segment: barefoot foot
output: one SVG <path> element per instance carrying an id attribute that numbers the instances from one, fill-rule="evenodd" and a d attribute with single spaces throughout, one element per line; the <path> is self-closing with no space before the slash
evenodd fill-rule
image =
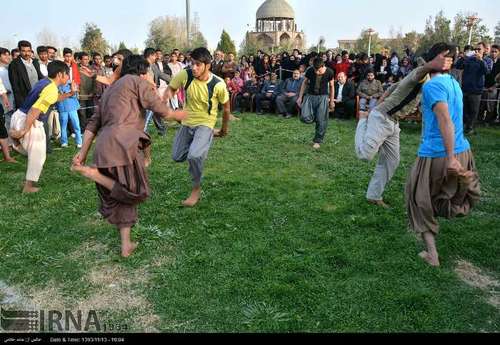
<path id="1" fill-rule="evenodd" d="M 378 206 L 389 210 L 390 206 L 386 204 L 383 200 L 368 200 L 369 203 L 373 205 Z"/>
<path id="2" fill-rule="evenodd" d="M 129 245 L 122 246 L 122 250 L 121 254 L 123 258 L 127 258 L 131 256 L 136 249 L 137 249 L 138 245 L 137 243 L 132 243 Z"/>
<path id="3" fill-rule="evenodd" d="M 25 194 L 31 194 L 36 193 L 40 191 L 40 188 L 35 187 L 31 186 L 24 186 L 23 191 L 22 193 Z"/>
<path id="4" fill-rule="evenodd" d="M 419 257 L 422 259 L 431 266 L 434 267 L 439 267 L 440 265 L 439 259 L 435 258 L 434 258 L 426 251 L 424 251 L 419 254 Z"/>
<path id="5" fill-rule="evenodd" d="M 197 205 L 200 199 L 201 195 L 201 189 L 196 189 L 198 190 L 193 190 L 192 193 L 189 198 L 183 201 L 182 204 L 185 207 L 193 207 Z"/>

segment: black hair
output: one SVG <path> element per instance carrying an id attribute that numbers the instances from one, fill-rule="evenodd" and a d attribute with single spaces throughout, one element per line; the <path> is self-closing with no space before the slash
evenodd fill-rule
<path id="1" fill-rule="evenodd" d="M 68 74 L 70 73 L 70 69 L 69 68 L 64 62 L 60 61 L 54 61 L 49 63 L 47 68 L 48 70 L 48 77 L 51 78 L 56 78 L 58 73 L 64 73 Z"/>
<path id="2" fill-rule="evenodd" d="M 495 44 L 491 46 L 491 49 L 497 49 L 498 50 L 499 49 L 499 45 Z"/>
<path id="3" fill-rule="evenodd" d="M 124 59 L 125 59 L 133 55 L 135 55 L 128 49 L 121 49 L 112 55 L 122 55 Z"/>
<path id="4" fill-rule="evenodd" d="M 18 42 L 18 49 L 21 50 L 21 48 L 25 48 L 27 47 L 32 48 L 32 46 L 30 42 L 25 40 L 22 40 Z"/>
<path id="5" fill-rule="evenodd" d="M 89 55 L 89 54 L 85 52 L 81 52 L 80 51 L 79 56 L 80 59 L 84 57 L 88 57 Z"/>
<path id="6" fill-rule="evenodd" d="M 155 53 L 159 53 L 158 52 L 163 54 L 163 51 L 162 50 L 158 48 L 158 49 L 155 50 Z"/>
<path id="7" fill-rule="evenodd" d="M 347 50 L 343 50 L 341 53 L 341 56 L 343 56 L 347 54 L 348 55 L 349 54 Z"/>
<path id="8" fill-rule="evenodd" d="M 8 49 L 1 47 L 0 48 L 0 55 L 9 54 L 10 56 L 10 51 Z"/>
<path id="9" fill-rule="evenodd" d="M 69 54 L 73 55 L 73 51 L 69 48 L 64 48 L 63 51 L 63 56 Z"/>
<path id="10" fill-rule="evenodd" d="M 208 50 L 209 49 L 203 48 L 205 47 L 202 47 L 194 49 L 191 55 L 192 60 L 195 60 L 205 64 L 211 64 L 212 60 L 212 56 Z"/>
<path id="11" fill-rule="evenodd" d="M 54 50 L 54 52 L 57 52 L 58 51 L 55 47 L 51 46 L 47 46 L 47 50 L 52 49 L 50 50 Z"/>
<path id="12" fill-rule="evenodd" d="M 45 46 L 38 46 L 37 49 L 37 54 L 40 55 L 42 53 L 48 53 L 48 48 Z"/>
<path id="13" fill-rule="evenodd" d="M 17 48 L 15 48 L 11 50 L 11 55 L 14 55 L 15 53 L 19 53 L 19 49 Z"/>
<path id="14" fill-rule="evenodd" d="M 149 69 L 150 65 L 144 57 L 140 55 L 130 55 L 123 60 L 120 78 L 126 75 L 133 75 L 138 76 L 147 74 Z"/>
<path id="15" fill-rule="evenodd" d="M 474 49 L 474 47 L 470 45 L 466 45 L 464 48 L 464 51 L 469 51 Z"/>
<path id="16" fill-rule="evenodd" d="M 375 74 L 375 73 L 374 69 L 370 68 L 366 71 L 366 75 L 371 74 Z"/>
<path id="17" fill-rule="evenodd" d="M 147 59 L 151 56 L 156 54 L 156 52 L 154 48 L 146 48 L 144 51 L 143 55 L 145 59 Z"/>
<path id="18" fill-rule="evenodd" d="M 449 56 L 453 58 L 456 52 L 456 46 L 448 43 L 442 42 L 440 42 L 431 47 L 431 48 L 427 53 L 424 58 L 427 62 L 429 62 L 436 58 L 439 54 L 441 54 L 446 51 L 449 51 L 448 57 Z"/>
<path id="19" fill-rule="evenodd" d="M 111 59 L 112 57 L 109 55 L 104 55 L 103 60 Z"/>
<path id="20" fill-rule="evenodd" d="M 92 58 L 95 59 L 95 57 L 98 57 L 96 56 L 102 57 L 102 56 L 99 52 L 95 52 L 92 54 Z"/>
<path id="21" fill-rule="evenodd" d="M 325 64 L 322 58 L 320 57 L 315 57 L 313 62 L 313 66 L 315 70 L 318 70 L 324 66 Z"/>

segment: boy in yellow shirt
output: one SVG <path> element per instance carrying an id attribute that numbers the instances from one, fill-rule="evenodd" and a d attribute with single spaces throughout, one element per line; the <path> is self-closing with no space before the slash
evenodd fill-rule
<path id="1" fill-rule="evenodd" d="M 69 69 L 62 61 L 53 61 L 48 66 L 48 78 L 40 80 L 32 89 L 25 100 L 23 104 L 12 116 L 10 133 L 12 138 L 17 140 L 18 144 L 14 148 L 21 153 L 28 156 L 28 164 L 26 178 L 23 193 L 35 193 L 40 190 L 33 185 L 38 181 L 41 174 L 46 157 L 46 137 L 43 124 L 38 118 L 49 110 L 49 107 L 67 95 L 59 95 L 58 86 L 65 85 L 69 78 Z"/>

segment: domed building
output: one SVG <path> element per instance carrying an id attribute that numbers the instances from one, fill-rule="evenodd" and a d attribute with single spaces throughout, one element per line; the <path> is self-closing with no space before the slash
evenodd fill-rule
<path id="1" fill-rule="evenodd" d="M 305 45 L 305 37 L 304 33 L 297 30 L 297 25 L 295 22 L 295 14 L 291 5 L 285 0 L 267 0 L 257 9 L 255 31 L 247 32 L 247 37 L 259 43 L 257 44 L 271 51 L 278 47 L 292 49 L 302 49 Z"/>

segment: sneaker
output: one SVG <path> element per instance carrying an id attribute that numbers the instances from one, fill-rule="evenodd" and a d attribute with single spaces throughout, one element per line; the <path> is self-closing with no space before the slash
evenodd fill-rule
<path id="1" fill-rule="evenodd" d="M 313 147 L 315 150 L 319 150 L 321 147 L 322 146 L 318 143 L 314 143 Z"/>
<path id="2" fill-rule="evenodd" d="M 68 146 L 68 144 L 63 144 L 62 143 L 61 148 L 67 148 Z"/>
<path id="3" fill-rule="evenodd" d="M 80 145 L 77 145 L 78 150 L 79 149 L 83 148 L 82 147 L 81 143 Z"/>
<path id="4" fill-rule="evenodd" d="M 285 119 L 291 119 L 293 116 L 291 114 L 287 114 L 285 117 Z"/>
<path id="5" fill-rule="evenodd" d="M 74 133 L 72 133 L 71 136 L 72 138 L 76 138 L 76 134 Z"/>

